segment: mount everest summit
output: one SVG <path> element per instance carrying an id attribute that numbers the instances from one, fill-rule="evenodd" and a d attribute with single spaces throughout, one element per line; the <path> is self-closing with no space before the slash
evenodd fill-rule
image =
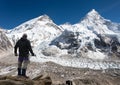
<path id="1" fill-rule="evenodd" d="M 114 23 L 109 20 L 105 19 L 97 12 L 94 9 L 88 13 L 79 23 L 73 24 L 74 25 L 68 24 L 56 25 L 49 16 L 45 15 L 35 18 L 22 24 L 18 26 L 13 29 L 5 31 L 6 32 L 1 31 L 3 36 L 6 36 L 6 40 L 7 44 L 11 46 L 12 49 L 13 47 L 16 42 L 22 35 L 22 34 L 26 33 L 28 34 L 28 38 L 31 42 L 34 50 L 37 56 L 35 57 L 31 57 L 31 60 L 37 62 L 44 62 L 51 61 L 62 65 L 76 67 L 88 67 L 97 69 L 102 68 L 119 68 L 120 66 L 119 62 L 120 54 L 120 24 L 118 23 Z M 103 64 L 101 64 L 105 61 L 109 61 L 107 63 Z M 4 38 L 0 37 L 1 41 L 2 40 Z M 84 62 L 84 66 L 82 63 L 79 62 Z M 115 61 L 110 63 L 109 64 L 110 61 Z M 97 63 L 98 61 L 99 65 Z"/>

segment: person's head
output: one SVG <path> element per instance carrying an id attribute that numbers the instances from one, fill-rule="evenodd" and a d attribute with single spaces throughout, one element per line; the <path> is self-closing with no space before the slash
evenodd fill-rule
<path id="1" fill-rule="evenodd" d="M 22 38 L 27 39 L 27 34 L 23 34 Z"/>

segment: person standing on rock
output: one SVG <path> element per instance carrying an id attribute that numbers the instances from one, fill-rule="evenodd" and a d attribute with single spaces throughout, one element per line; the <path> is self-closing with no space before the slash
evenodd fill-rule
<path id="1" fill-rule="evenodd" d="M 21 36 L 21 39 L 18 40 L 14 48 L 14 52 L 15 56 L 18 56 L 17 51 L 17 49 L 19 49 L 19 53 L 18 62 L 18 76 L 25 76 L 23 77 L 28 78 L 26 75 L 26 73 L 27 67 L 30 61 L 29 60 L 29 52 L 33 55 L 31 56 L 35 56 L 35 54 L 34 54 L 32 49 L 31 46 L 30 42 L 27 38 L 27 34 L 23 34 L 22 38 Z"/>

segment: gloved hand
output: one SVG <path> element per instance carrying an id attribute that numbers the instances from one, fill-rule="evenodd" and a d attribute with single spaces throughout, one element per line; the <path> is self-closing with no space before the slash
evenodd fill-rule
<path id="1" fill-rule="evenodd" d="M 33 52 L 32 55 L 32 56 L 36 56 Z"/>
<path id="2" fill-rule="evenodd" d="M 15 56 L 18 56 L 17 52 L 16 54 L 15 52 Z"/>

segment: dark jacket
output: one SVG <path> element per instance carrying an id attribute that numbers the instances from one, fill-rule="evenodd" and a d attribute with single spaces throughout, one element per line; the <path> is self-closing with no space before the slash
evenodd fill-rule
<path id="1" fill-rule="evenodd" d="M 31 45 L 29 40 L 24 38 L 20 38 L 22 39 L 18 40 L 14 48 L 14 53 L 17 54 L 17 48 L 19 48 L 19 56 L 22 57 L 28 57 L 29 55 L 29 50 L 32 55 L 33 56 L 34 56 L 33 49 L 32 51 Z"/>

